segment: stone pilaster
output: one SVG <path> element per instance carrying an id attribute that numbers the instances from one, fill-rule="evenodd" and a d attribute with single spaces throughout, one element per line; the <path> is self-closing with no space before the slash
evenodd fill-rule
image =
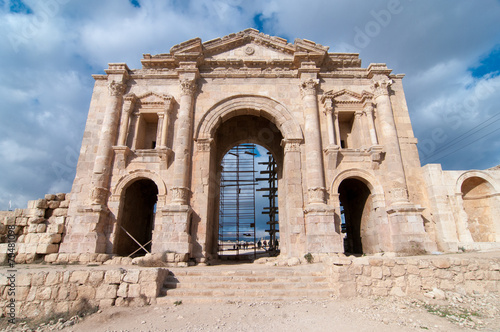
<path id="1" fill-rule="evenodd" d="M 120 126 L 118 142 L 118 146 L 125 146 L 128 134 L 130 114 L 134 111 L 135 103 L 137 98 L 135 94 L 129 92 L 124 98 L 124 103 L 122 113 L 121 125 Z"/>
<path id="2" fill-rule="evenodd" d="M 373 103 L 369 102 L 370 103 L 366 103 L 363 110 L 366 117 L 366 120 L 369 133 L 370 137 L 370 142 L 372 146 L 379 145 L 378 141 L 374 123 L 373 113 L 374 109 L 373 107 Z"/>

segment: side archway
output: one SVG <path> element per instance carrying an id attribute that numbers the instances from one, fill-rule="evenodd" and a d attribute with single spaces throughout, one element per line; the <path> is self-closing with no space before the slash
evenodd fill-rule
<path id="1" fill-rule="evenodd" d="M 147 170 L 135 170 L 126 175 L 122 176 L 118 181 L 116 185 L 112 191 L 111 201 L 120 201 L 123 195 L 125 189 L 134 182 L 141 179 L 148 179 L 153 181 L 156 185 L 158 189 L 158 203 L 161 207 L 165 203 L 165 199 L 167 194 L 166 186 L 162 178 L 157 174 L 151 171 Z"/>

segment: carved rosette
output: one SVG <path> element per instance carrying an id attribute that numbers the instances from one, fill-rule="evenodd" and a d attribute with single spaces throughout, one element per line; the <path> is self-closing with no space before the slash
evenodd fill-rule
<path id="1" fill-rule="evenodd" d="M 283 139 L 281 144 L 284 149 L 285 154 L 286 153 L 289 152 L 299 152 L 300 150 L 301 140 L 289 139 Z"/>
<path id="2" fill-rule="evenodd" d="M 382 95 L 389 95 L 389 90 L 390 86 L 394 83 L 394 81 L 384 75 L 377 75 L 373 77 L 372 82 L 372 88 L 371 86 L 374 96 L 375 94 L 375 98 Z"/>
<path id="3" fill-rule="evenodd" d="M 300 83 L 301 93 L 302 97 L 309 96 L 315 96 L 317 92 L 317 88 L 319 84 L 319 79 L 309 79 L 304 81 Z"/>
<path id="4" fill-rule="evenodd" d="M 110 96 L 122 96 L 124 93 L 126 89 L 127 85 L 123 83 L 114 81 L 113 81 L 108 85 L 108 89 Z"/>
<path id="5" fill-rule="evenodd" d="M 98 204 L 102 205 L 106 204 L 109 192 L 106 188 L 99 187 L 95 187 L 91 192 L 91 193 L 90 197 L 93 204 Z"/>
<path id="6" fill-rule="evenodd" d="M 316 187 L 312 188 L 308 188 L 308 199 L 309 203 L 325 203 L 325 199 L 326 189 L 322 187 Z"/>
<path id="7" fill-rule="evenodd" d="M 189 193 L 190 191 L 188 188 L 184 187 L 172 187 L 171 190 L 172 198 L 172 202 L 176 203 L 185 204 L 187 203 L 189 197 Z"/>
<path id="8" fill-rule="evenodd" d="M 189 79 L 185 79 L 180 82 L 181 86 L 181 95 L 185 96 L 183 95 L 193 96 L 196 91 L 196 84 L 195 80 Z"/>

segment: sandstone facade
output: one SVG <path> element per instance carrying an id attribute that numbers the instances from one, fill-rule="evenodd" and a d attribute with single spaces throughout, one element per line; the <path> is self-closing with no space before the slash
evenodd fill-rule
<path id="1" fill-rule="evenodd" d="M 305 253 L 322 254 L 345 252 L 370 254 L 380 252 L 412 253 L 495 247 L 500 241 L 500 170 L 457 172 L 445 172 L 437 165 L 421 166 L 402 85 L 403 75 L 391 73 L 385 64 L 371 64 L 364 69 L 357 54 L 328 52 L 327 47 L 299 38 L 292 44 L 279 37 L 272 37 L 249 29 L 203 43 L 198 37 L 173 47 L 168 54 L 144 55 L 141 69 L 130 69 L 123 63 L 110 64 L 105 75 L 94 75 L 95 84 L 70 201 L 60 253 L 97 253 L 127 256 L 137 247 L 132 237 L 152 253 L 175 253 L 199 263 L 217 256 L 218 204 L 221 159 L 230 148 L 239 143 L 256 143 L 268 149 L 277 161 L 279 172 L 278 190 L 281 256 L 286 257 L 303 257 Z M 347 239 L 342 231 L 342 219 L 346 219 Z"/>

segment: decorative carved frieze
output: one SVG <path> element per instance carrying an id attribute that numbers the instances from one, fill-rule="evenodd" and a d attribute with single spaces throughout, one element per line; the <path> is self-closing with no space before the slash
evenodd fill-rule
<path id="1" fill-rule="evenodd" d="M 123 83 L 114 81 L 113 80 L 110 84 L 109 82 L 108 88 L 110 96 L 122 96 L 124 93 L 126 89 L 127 85 Z"/>

